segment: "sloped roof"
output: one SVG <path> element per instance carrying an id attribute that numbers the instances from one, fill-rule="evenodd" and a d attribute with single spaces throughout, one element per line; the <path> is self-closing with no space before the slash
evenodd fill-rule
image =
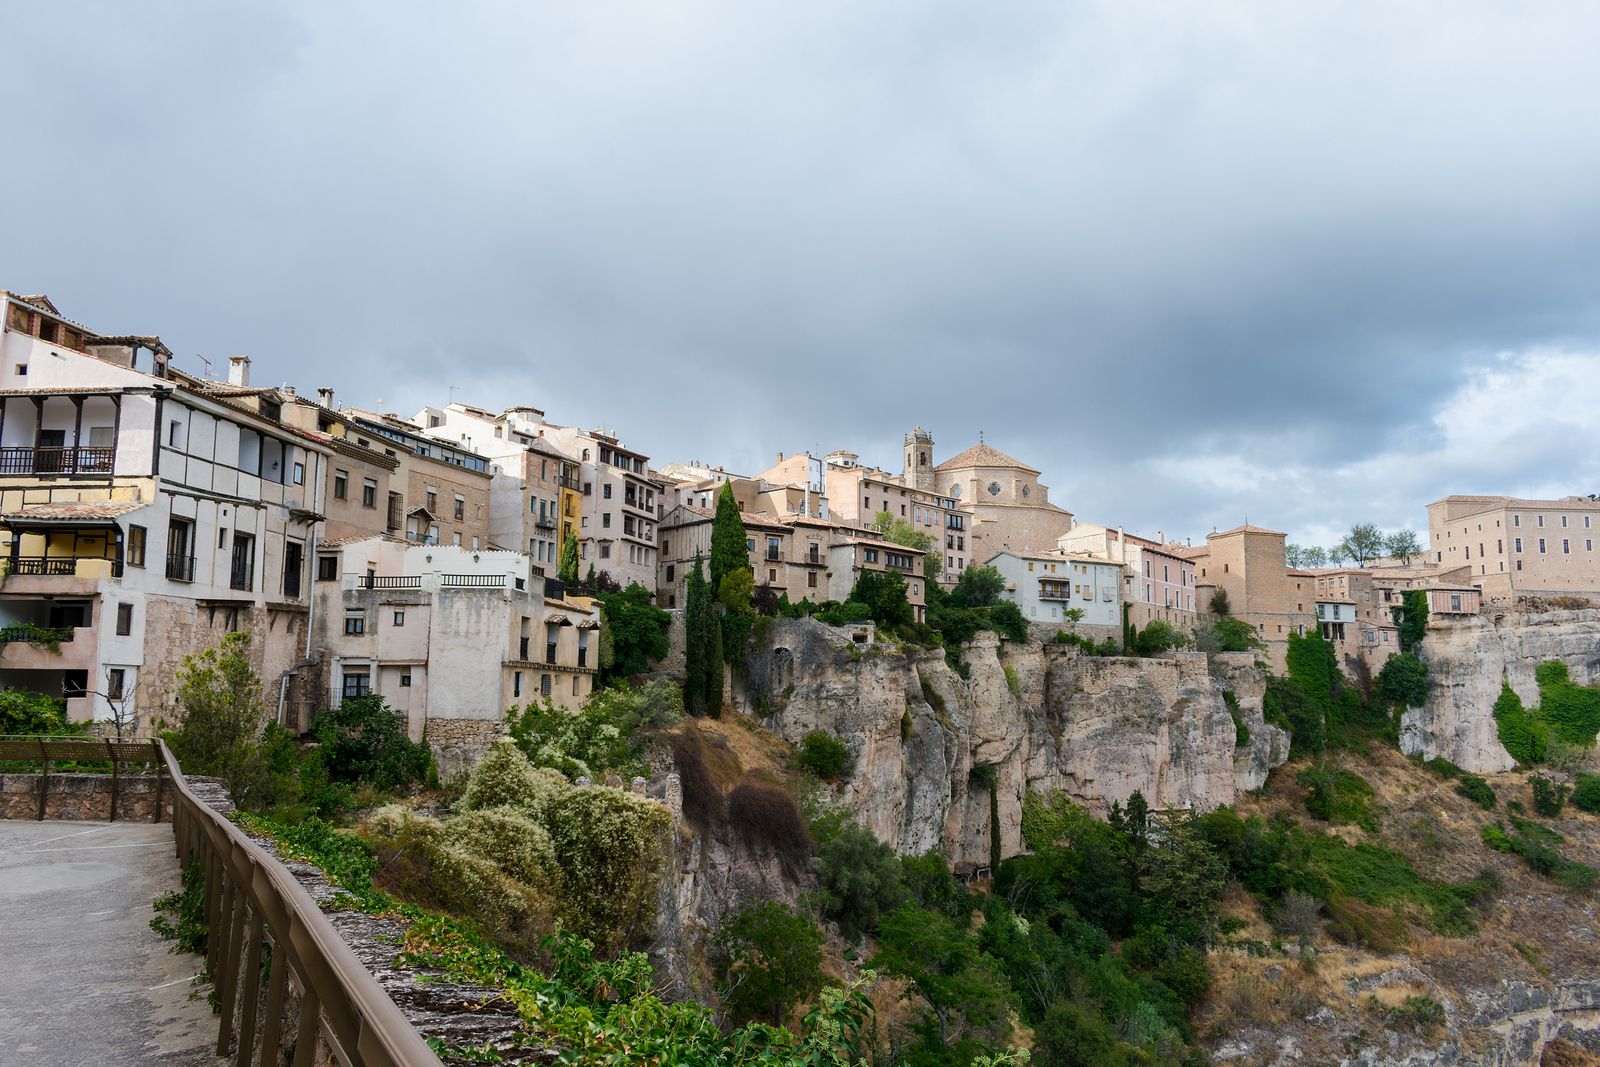
<path id="1" fill-rule="evenodd" d="M 1227 530 L 1208 534 L 1208 539 L 1218 537 L 1244 533 L 1268 534 L 1278 536 L 1287 536 L 1284 532 L 1248 524 L 1244 524 Z"/>
<path id="2" fill-rule="evenodd" d="M 978 467 L 1006 467 L 1018 469 L 1037 475 L 1039 471 L 1004 453 L 984 443 L 979 443 L 936 465 L 934 469 L 938 471 Z"/>
<path id="3" fill-rule="evenodd" d="M 108 520 L 150 506 L 148 501 L 99 501 L 95 502 L 70 502 L 30 505 L 3 514 L 5 519 L 41 521 L 75 521 Z"/>

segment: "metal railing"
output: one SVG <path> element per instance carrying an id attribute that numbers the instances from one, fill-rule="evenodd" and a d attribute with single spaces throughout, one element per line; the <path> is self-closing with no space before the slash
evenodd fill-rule
<path id="1" fill-rule="evenodd" d="M 0 447 L 0 475 L 111 473 L 114 465 L 114 448 L 106 447 Z"/>
<path id="2" fill-rule="evenodd" d="M 284 865 L 196 795 L 164 742 L 156 742 L 173 786 L 173 829 L 180 863 L 199 862 L 204 869 L 208 972 L 215 977 L 219 1016 L 217 1055 L 227 1055 L 237 1036 L 236 1066 L 281 1064 L 285 1003 L 291 972 L 300 995 L 293 1064 L 308 1067 L 316 1060 L 318 1036 L 326 1041 L 338 1062 L 355 1067 L 441 1067 L 441 1061 L 330 923 L 313 898 Z M 257 1018 L 263 980 L 266 986 L 265 1013 Z M 263 977 L 263 948 L 270 950 L 270 967 Z"/>
<path id="3" fill-rule="evenodd" d="M 73 764 L 75 770 L 86 764 L 108 763 L 110 767 L 110 821 L 116 821 L 117 804 L 121 790 L 122 765 L 132 763 L 152 765 L 155 769 L 156 785 L 152 821 L 159 822 L 162 809 L 162 754 L 155 741 L 122 741 L 84 737 L 54 737 L 42 736 L 0 738 L 0 763 L 22 763 L 30 768 L 37 764 L 39 771 L 37 819 L 42 821 L 46 816 L 51 764 Z"/>
<path id="4" fill-rule="evenodd" d="M 177 554 L 168 554 L 166 564 L 166 577 L 171 580 L 187 582 L 193 582 L 196 564 L 196 557 Z"/>

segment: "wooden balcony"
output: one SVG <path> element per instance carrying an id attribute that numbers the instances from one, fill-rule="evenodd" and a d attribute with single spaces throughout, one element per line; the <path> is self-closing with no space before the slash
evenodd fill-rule
<path id="1" fill-rule="evenodd" d="M 11 447 L 0 448 L 0 476 L 111 474 L 114 467 L 115 449 L 108 447 Z"/>

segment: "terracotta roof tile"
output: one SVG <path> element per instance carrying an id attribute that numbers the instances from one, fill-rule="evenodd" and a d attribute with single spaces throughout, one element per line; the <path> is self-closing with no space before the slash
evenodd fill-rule
<path id="1" fill-rule="evenodd" d="M 974 467 L 1010 467 L 1036 474 L 1041 473 L 1016 459 L 984 443 L 979 443 L 936 465 L 935 470 L 944 470 Z"/>

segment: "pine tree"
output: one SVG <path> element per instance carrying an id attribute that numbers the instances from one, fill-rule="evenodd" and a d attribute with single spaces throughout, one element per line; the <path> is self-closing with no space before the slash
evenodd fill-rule
<path id="1" fill-rule="evenodd" d="M 720 595 L 723 577 L 740 569 L 750 570 L 746 533 L 741 514 L 730 483 L 725 483 L 719 495 L 712 533 L 709 566 L 709 587 L 714 597 Z"/>
<path id="2" fill-rule="evenodd" d="M 577 586 L 579 570 L 579 546 L 575 533 L 569 530 L 567 538 L 563 546 L 558 565 L 558 577 L 566 586 Z"/>

